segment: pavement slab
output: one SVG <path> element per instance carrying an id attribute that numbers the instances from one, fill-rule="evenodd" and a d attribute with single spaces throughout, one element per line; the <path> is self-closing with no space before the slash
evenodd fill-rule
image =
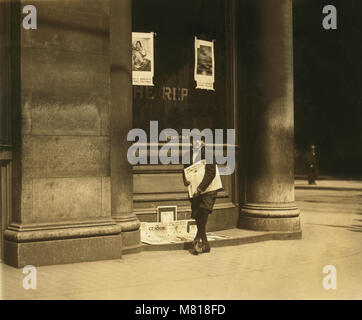
<path id="1" fill-rule="evenodd" d="M 37 290 L 25 290 L 22 285 L 24 277 L 23 271 L 0 263 L 1 299 L 8 299 L 197 299 L 362 299 L 362 211 L 362 191 L 328 190 L 312 190 L 296 189 L 296 201 L 301 211 L 302 239 L 281 241 L 274 240 L 219 247 L 213 247 L 210 253 L 193 256 L 186 250 L 152 251 L 144 251 L 140 253 L 124 255 L 122 259 L 51 266 L 37 267 Z M 324 267 L 330 265 L 335 266 L 337 273 L 337 288 L 327 290 L 323 287 Z M 237 231 L 229 230 L 230 234 Z"/>

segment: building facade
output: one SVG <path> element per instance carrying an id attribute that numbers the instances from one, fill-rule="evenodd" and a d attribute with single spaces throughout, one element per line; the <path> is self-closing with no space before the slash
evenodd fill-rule
<path id="1" fill-rule="evenodd" d="M 220 192 L 208 224 L 209 230 L 223 230 L 237 227 L 254 230 L 277 231 L 286 238 L 299 238 L 301 234 L 299 212 L 294 201 L 294 157 L 292 3 L 288 0 L 201 0 L 197 1 L 133 0 L 1 1 L 1 96 L 0 117 L 1 211 L 1 254 L 4 262 L 13 266 L 57 264 L 106 259 L 120 258 L 122 254 L 142 250 L 139 227 L 141 221 L 156 221 L 156 207 L 160 205 L 178 205 L 179 219 L 190 218 L 190 207 L 187 193 L 182 181 L 182 165 L 130 165 L 127 159 L 128 142 L 127 135 L 132 128 L 142 128 L 147 132 L 151 120 L 158 121 L 159 129 L 173 128 L 179 131 L 183 128 L 235 129 L 236 168 L 233 174 L 222 177 L 224 190 Z M 154 86 L 132 86 L 132 32 L 154 32 L 155 69 Z M 193 77 L 194 59 L 194 37 L 215 42 L 215 91 L 197 89 Z M 24 29 L 22 8 L 30 3 L 37 8 L 37 29 Z"/>

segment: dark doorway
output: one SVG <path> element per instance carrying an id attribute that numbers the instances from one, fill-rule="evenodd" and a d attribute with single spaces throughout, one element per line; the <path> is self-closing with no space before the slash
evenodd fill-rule
<path id="1" fill-rule="evenodd" d="M 1 215 L 0 224 L 0 259 L 3 260 L 4 246 L 4 240 L 3 242 L 4 232 L 8 223 L 8 219 L 10 215 L 11 209 L 11 160 L 5 160 L 7 154 L 7 158 L 11 158 L 11 153 L 2 151 L 1 153 L 0 168 L 0 217 Z"/>
<path id="2" fill-rule="evenodd" d="M 11 182 L 12 174 L 11 169 L 12 165 L 11 161 L 12 157 L 11 110 L 11 81 L 12 73 L 11 62 L 13 58 L 12 55 L 11 29 L 10 22 L 12 1 L 0 1 L 0 259 L 3 259 L 3 241 L 4 231 L 7 225 L 11 210 Z"/>

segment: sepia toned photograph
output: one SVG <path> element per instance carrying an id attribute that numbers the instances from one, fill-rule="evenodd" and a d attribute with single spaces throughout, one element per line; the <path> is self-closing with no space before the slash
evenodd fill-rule
<path id="1" fill-rule="evenodd" d="M 197 39 L 195 36 L 195 80 L 197 84 L 196 88 L 201 89 L 212 90 L 214 89 L 215 75 L 214 46 L 213 41 L 208 41 Z"/>
<path id="2" fill-rule="evenodd" d="M 244 310 L 239 303 L 250 301 L 362 300 L 362 40 L 362 1 L 351 0 L 0 0 L 0 300 L 115 300 L 123 318 L 220 318 L 234 319 L 232 312 Z"/>
<path id="3" fill-rule="evenodd" d="M 212 57 L 212 48 L 208 46 L 200 45 L 200 46 L 197 50 L 197 74 L 200 75 L 204 75 L 211 76 L 212 74 L 212 68 L 213 64 Z"/>
<path id="4" fill-rule="evenodd" d="M 133 81 L 133 85 L 153 85 L 154 65 L 154 50 L 153 43 L 154 36 L 153 32 L 147 33 L 142 33 L 132 32 L 132 61 Z"/>
<path id="5" fill-rule="evenodd" d="M 133 42 L 132 53 L 133 71 L 151 71 L 151 60 L 149 59 L 150 55 L 149 45 L 150 41 L 150 39 L 139 39 L 139 41 L 136 37 L 137 40 Z"/>

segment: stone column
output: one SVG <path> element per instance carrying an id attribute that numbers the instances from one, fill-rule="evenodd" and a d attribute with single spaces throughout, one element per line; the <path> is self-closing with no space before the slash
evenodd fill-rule
<path id="1" fill-rule="evenodd" d="M 300 224 L 299 211 L 294 202 L 294 128 L 293 105 L 293 55 L 292 32 L 292 0 L 249 0 L 245 16 L 247 20 L 246 64 L 247 68 L 246 85 L 246 146 L 244 152 L 246 159 L 246 171 L 244 203 L 241 208 L 239 227 L 256 230 L 281 231 L 289 231 L 300 235 Z"/>
<path id="2" fill-rule="evenodd" d="M 22 28 L 22 9 L 28 1 L 4 1 L 9 10 L 6 15 L 11 22 L 8 26 L 11 59 L 6 63 L 12 75 L 7 82 L 10 87 L 9 105 L 11 106 L 12 160 L 5 173 L 2 167 L 2 190 L 9 190 L 6 194 L 6 228 L 4 232 L 4 262 L 15 267 L 48 265 L 110 259 L 119 259 L 122 251 L 121 226 L 111 217 L 109 104 L 110 98 L 109 35 L 110 15 L 109 1 L 100 0 L 86 1 L 54 1 L 32 0 L 37 12 L 38 30 Z"/>
<path id="3" fill-rule="evenodd" d="M 128 163 L 127 156 L 127 152 L 129 145 L 127 141 L 127 135 L 132 126 L 132 109 L 133 105 L 132 86 L 131 43 L 132 37 L 132 0 L 111 0 L 110 13 L 110 42 L 111 86 L 110 135 L 111 144 L 110 157 L 111 193 L 111 210 L 112 218 L 118 222 L 122 228 L 123 251 L 138 248 L 140 245 L 139 221 L 133 212 L 133 181 L 132 166 Z"/>

